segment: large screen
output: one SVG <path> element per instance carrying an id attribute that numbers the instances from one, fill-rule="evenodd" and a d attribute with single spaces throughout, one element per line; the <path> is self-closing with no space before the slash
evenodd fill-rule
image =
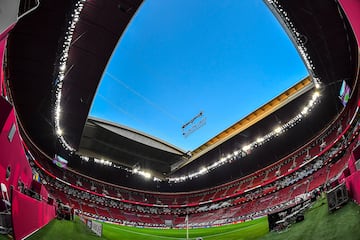
<path id="1" fill-rule="evenodd" d="M 55 155 L 54 160 L 53 158 L 53 163 L 59 167 L 62 168 L 66 168 L 67 166 L 68 161 L 66 160 L 62 157 L 58 155 Z"/>
<path id="2" fill-rule="evenodd" d="M 350 97 L 350 92 L 351 92 L 350 88 L 347 84 L 345 80 L 343 80 L 340 90 L 339 95 L 339 97 L 343 105 L 346 106 L 347 103 Z"/>

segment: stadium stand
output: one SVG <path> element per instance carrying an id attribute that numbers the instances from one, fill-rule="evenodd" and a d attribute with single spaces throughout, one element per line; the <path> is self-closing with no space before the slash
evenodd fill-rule
<path id="1" fill-rule="evenodd" d="M 147 226 L 164 226 L 165 222 L 161 216 L 167 213 L 160 210 L 164 205 L 168 206 L 168 214 L 175 214 L 179 211 L 191 212 L 193 226 L 206 226 L 216 224 L 224 223 L 226 218 L 228 222 L 245 220 L 266 213 L 271 212 L 271 209 L 281 209 L 282 206 L 288 206 L 289 202 L 293 202 L 300 196 L 304 196 L 316 189 L 323 186 L 333 175 L 328 174 L 330 171 L 339 175 L 343 171 L 350 155 L 350 150 L 355 146 L 355 142 L 349 142 L 347 138 L 337 138 L 344 142 L 334 144 L 334 148 L 328 148 L 328 152 L 323 152 L 323 156 L 336 157 L 339 151 L 347 151 L 336 161 L 324 159 L 319 156 L 317 161 L 311 161 L 290 174 L 272 183 L 265 185 L 255 190 L 247 192 L 241 189 L 242 194 L 234 199 L 231 203 L 223 197 L 220 201 L 214 202 L 209 200 L 218 198 L 229 190 L 238 188 L 238 186 L 227 185 L 215 190 L 209 190 L 202 192 L 197 196 L 191 193 L 186 195 L 182 194 L 182 198 L 188 199 L 197 206 L 192 208 L 176 207 L 178 202 L 176 194 L 168 194 L 166 198 L 160 196 L 155 193 L 152 197 L 150 193 L 136 193 L 130 194 L 125 204 L 121 199 L 107 199 L 105 195 L 100 196 L 91 194 L 91 189 L 76 190 L 76 182 L 72 183 L 72 188 L 65 184 L 55 180 L 51 180 L 48 176 L 43 178 L 49 179 L 49 186 L 54 186 L 53 192 L 56 197 L 69 204 L 73 204 L 78 211 L 95 218 L 104 219 L 111 221 L 120 222 L 130 225 Z M 173 221 L 176 227 L 181 227 L 183 223 L 175 217 Z M 85 200 L 78 205 L 71 200 L 69 200 L 75 198 Z M 125 210 L 120 214 L 113 210 L 118 207 Z M 158 199 L 152 204 L 143 205 L 148 203 L 150 199 Z M 248 185 L 244 185 L 245 189 L 249 189 Z M 211 201 L 207 205 L 201 203 Z M 160 209 L 155 206 L 160 203 Z M 357 135 L 356 131 L 350 134 Z M 330 163 L 326 166 L 324 162 Z M 330 152 L 335 154 L 326 154 Z M 355 123 L 355 127 L 359 126 Z M 346 147 L 342 147 L 344 143 Z M 147 201 L 143 200 L 147 197 Z"/>

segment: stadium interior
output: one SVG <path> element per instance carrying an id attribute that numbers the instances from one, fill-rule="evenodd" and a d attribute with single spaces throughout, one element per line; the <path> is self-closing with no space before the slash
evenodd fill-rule
<path id="1" fill-rule="evenodd" d="M 215 227 L 247 221 L 267 216 L 270 230 L 281 230 L 292 221 L 304 221 L 302 213 L 320 194 L 326 193 L 330 212 L 349 200 L 360 203 L 360 193 L 359 88 L 360 3 L 356 0 L 306 1 L 264 0 L 286 32 L 302 59 L 309 75 L 287 90 L 195 149 L 187 152 L 162 140 L 131 128 L 89 116 L 89 112 L 102 75 L 115 48 L 129 23 L 141 6 L 143 0 L 65 0 L 61 1 L 41 0 L 3 0 L 0 4 L 0 168 L 1 197 L 0 233 L 16 239 L 25 239 L 57 218 L 72 219 L 75 213 L 99 235 L 99 221 L 134 227 L 185 229 Z M 274 122 L 279 124 L 274 130 Z"/>

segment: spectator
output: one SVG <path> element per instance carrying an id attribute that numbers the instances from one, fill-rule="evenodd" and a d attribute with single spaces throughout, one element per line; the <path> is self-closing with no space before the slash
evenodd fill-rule
<path id="1" fill-rule="evenodd" d="M 72 203 L 70 211 L 70 220 L 72 220 L 73 222 L 74 218 L 74 214 L 75 214 L 74 210 L 74 206 Z"/>

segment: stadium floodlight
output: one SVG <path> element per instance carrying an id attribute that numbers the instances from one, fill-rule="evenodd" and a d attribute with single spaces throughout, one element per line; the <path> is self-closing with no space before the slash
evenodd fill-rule
<path id="1" fill-rule="evenodd" d="M 215 162 L 211 165 L 208 167 L 211 169 L 216 168 L 220 163 L 220 161 L 217 161 Z"/>
<path id="2" fill-rule="evenodd" d="M 263 137 L 259 137 L 258 139 L 257 137 L 257 143 L 260 143 L 264 141 L 264 138 Z"/>
<path id="3" fill-rule="evenodd" d="M 276 134 L 282 133 L 281 132 L 282 130 L 283 129 L 279 126 L 275 128 L 274 131 Z"/>
<path id="4" fill-rule="evenodd" d="M 148 172 L 142 172 L 141 176 L 142 174 L 146 179 L 150 179 L 151 178 L 151 174 Z"/>
<path id="5" fill-rule="evenodd" d="M 207 172 L 208 169 L 206 167 L 202 167 L 199 172 L 199 174 L 203 174 Z"/>
<path id="6" fill-rule="evenodd" d="M 158 177 L 153 177 L 153 181 L 157 182 L 161 182 L 161 179 L 157 178 Z"/>
<path id="7" fill-rule="evenodd" d="M 243 151 L 246 152 L 251 149 L 251 145 L 250 144 L 245 146 L 242 148 Z"/>
<path id="8" fill-rule="evenodd" d="M 308 107 L 304 107 L 302 111 L 301 112 L 302 115 L 306 115 L 308 112 L 309 108 Z"/>
<path id="9" fill-rule="evenodd" d="M 64 71 L 66 70 L 66 64 L 64 63 L 61 65 L 60 66 L 59 70 L 63 72 Z"/>
<path id="10" fill-rule="evenodd" d="M 81 159 L 87 162 L 89 161 L 89 157 L 85 156 L 80 156 Z"/>
<path id="11" fill-rule="evenodd" d="M 316 100 L 319 96 L 320 98 L 320 93 L 317 91 L 315 91 L 312 97 L 313 100 Z"/>
<path id="12" fill-rule="evenodd" d="M 309 101 L 309 107 L 312 107 L 314 105 L 315 101 L 313 99 Z"/>
<path id="13" fill-rule="evenodd" d="M 61 117 L 60 113 L 61 115 L 61 109 L 59 104 L 56 108 L 56 117 L 59 118 Z"/>
<path id="14" fill-rule="evenodd" d="M 63 132 L 61 129 L 57 129 L 56 133 L 57 133 L 58 136 L 62 136 Z"/>

